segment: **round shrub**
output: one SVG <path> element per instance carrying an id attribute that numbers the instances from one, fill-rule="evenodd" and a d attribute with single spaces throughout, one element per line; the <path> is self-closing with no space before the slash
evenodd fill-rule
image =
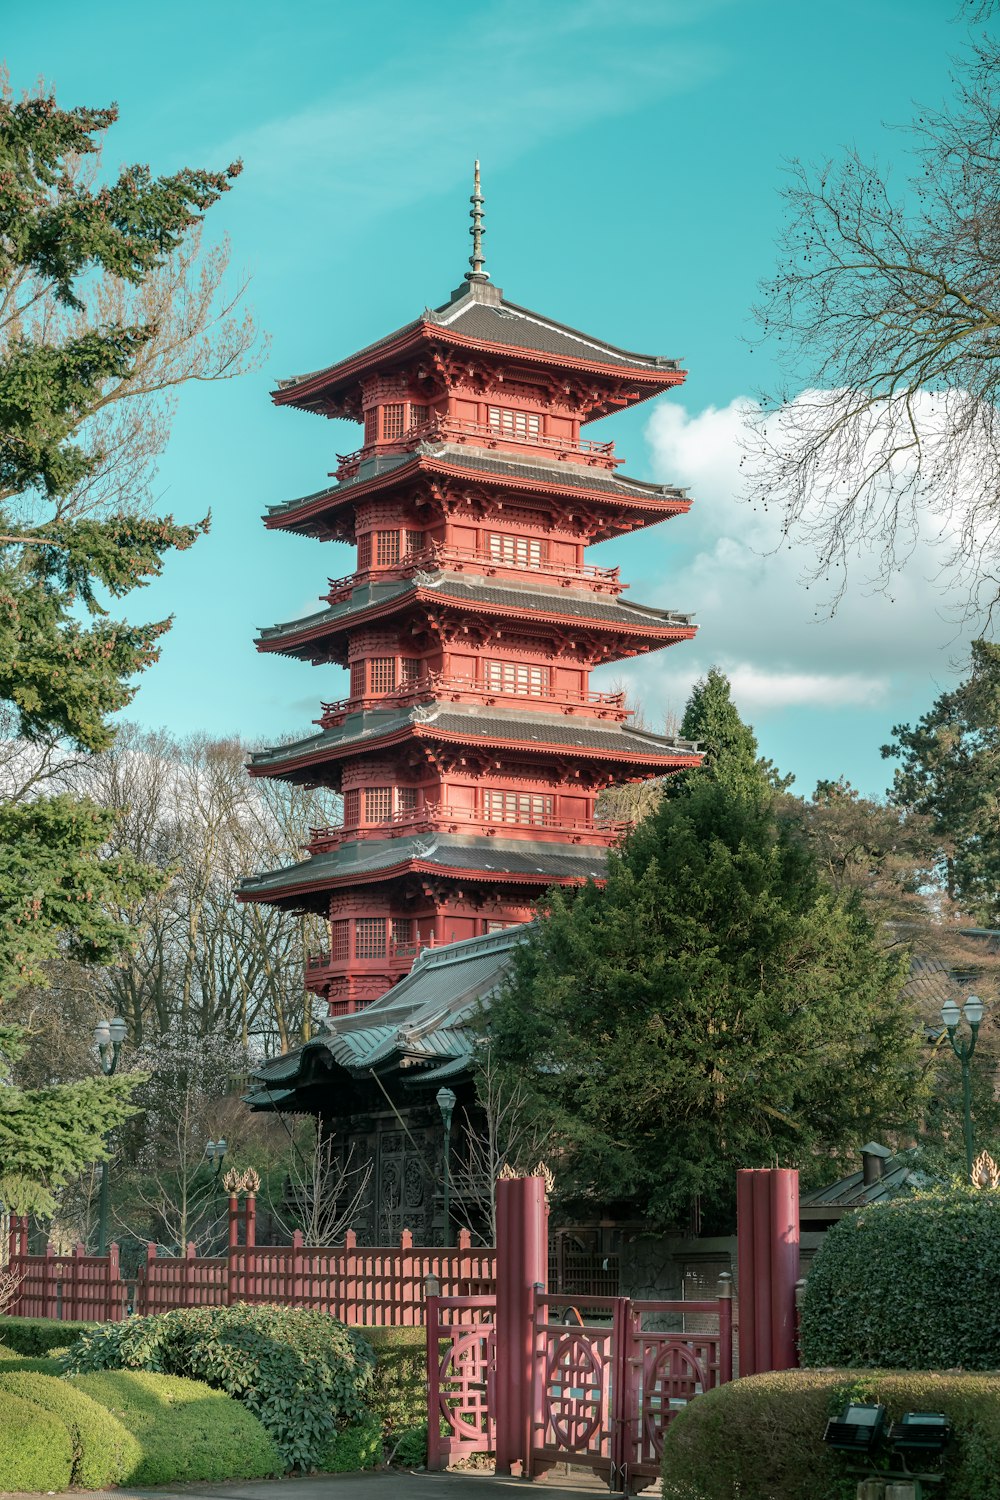
<path id="1" fill-rule="evenodd" d="M 804 1365 L 882 1366 L 904 1369 L 995 1369 L 1000 1367 L 1000 1301 L 995 1294 L 1000 1275 L 1000 1193 L 954 1189 L 944 1192 L 916 1194 L 858 1210 L 842 1219 L 827 1235 L 806 1282 L 800 1337 Z"/>
<path id="2" fill-rule="evenodd" d="M 184 1481 L 260 1478 L 276 1473 L 281 1467 L 279 1453 L 260 1423 L 240 1403 L 200 1382 L 168 1375 L 142 1372 L 105 1372 L 67 1378 L 69 1388 L 82 1392 L 110 1413 L 135 1438 L 138 1451 L 123 1477 L 125 1483 L 144 1486 L 168 1484 Z"/>
<path id="3" fill-rule="evenodd" d="M 962 1373 L 799 1370 L 743 1378 L 700 1395 L 674 1417 L 664 1438 L 662 1500 L 804 1500 L 847 1500 L 855 1495 L 858 1476 L 849 1474 L 850 1457 L 827 1448 L 822 1440 L 826 1422 L 847 1400 L 884 1402 L 890 1421 L 911 1410 L 944 1412 L 954 1424 L 954 1441 L 935 1465 L 945 1481 L 932 1489 L 951 1500 L 1000 1500 L 1000 1376 Z M 928 1459 L 920 1464 L 930 1472 L 936 1463 Z"/>
<path id="4" fill-rule="evenodd" d="M 73 1465 L 73 1445 L 69 1431 L 59 1417 L 7 1391 L 0 1391 L 0 1487 L 9 1491 L 59 1491 L 69 1486 Z"/>
<path id="5" fill-rule="evenodd" d="M 239 1304 L 229 1307 L 186 1309 L 104 1325 L 79 1338 L 65 1357 L 65 1367 L 74 1374 L 115 1368 L 157 1371 L 200 1379 L 240 1401 L 259 1419 L 275 1441 L 286 1467 L 315 1468 L 336 1431 L 366 1420 L 374 1354 L 362 1336 L 325 1313 L 308 1309 Z"/>
<path id="6" fill-rule="evenodd" d="M 367 1421 L 347 1427 L 336 1433 L 325 1449 L 318 1466 L 322 1471 L 332 1473 L 355 1472 L 373 1468 L 383 1460 L 382 1426 L 378 1418 L 372 1415 Z"/>
<path id="7" fill-rule="evenodd" d="M 116 1418 L 103 1407 L 82 1392 L 74 1389 L 64 1381 L 49 1374 L 19 1371 L 0 1374 L 0 1391 L 8 1392 L 52 1413 L 64 1423 L 72 1440 L 73 1452 L 72 1483 L 84 1488 L 99 1489 L 120 1483 L 139 1457 L 139 1445 Z"/>

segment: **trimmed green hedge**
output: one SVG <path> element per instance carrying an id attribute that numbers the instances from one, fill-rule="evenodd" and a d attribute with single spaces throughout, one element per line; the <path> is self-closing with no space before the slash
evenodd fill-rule
<path id="1" fill-rule="evenodd" d="M 329 1315 L 312 1309 L 239 1304 L 233 1306 L 186 1309 L 99 1326 L 79 1338 L 65 1358 L 66 1368 L 75 1374 L 118 1369 L 158 1371 L 193 1377 L 238 1399 L 261 1421 L 279 1448 L 285 1467 L 315 1468 L 336 1432 L 367 1419 L 374 1354 L 359 1330 L 349 1329 Z"/>
<path id="2" fill-rule="evenodd" d="M 362 1332 L 374 1350 L 375 1362 L 368 1401 L 371 1409 L 380 1420 L 387 1444 L 391 1448 L 398 1434 L 427 1421 L 426 1346 L 426 1330 L 421 1327 L 365 1327 Z"/>
<path id="3" fill-rule="evenodd" d="M 1000 1282 L 1000 1193 L 953 1189 L 943 1192 L 915 1194 L 855 1211 L 830 1229 L 812 1267 L 806 1284 L 800 1335 L 803 1364 L 810 1366 L 838 1365 L 908 1369 L 996 1369 L 1000 1364 L 1000 1301 L 995 1290 Z"/>
<path id="4" fill-rule="evenodd" d="M 331 1473 L 356 1472 L 373 1468 L 383 1460 L 382 1426 L 378 1418 L 373 1414 L 365 1422 L 350 1426 L 337 1433 L 328 1445 L 318 1465 L 322 1471 Z"/>
<path id="5" fill-rule="evenodd" d="M 29 1356 L 47 1355 L 50 1350 L 67 1346 L 82 1334 L 91 1331 L 96 1325 L 91 1322 L 74 1322 L 51 1319 L 35 1319 L 16 1317 L 0 1317 L 0 1355 L 7 1350 Z"/>
<path id="6" fill-rule="evenodd" d="M 7 1391 L 0 1391 L 0 1489 L 12 1491 L 58 1491 L 66 1488 L 70 1482 L 73 1465 L 73 1446 L 69 1431 L 60 1418 L 22 1398 Z"/>
<path id="7" fill-rule="evenodd" d="M 0 1373 L 27 1373 L 31 1372 L 59 1376 L 62 1372 L 63 1367 L 61 1361 L 55 1357 L 30 1357 L 13 1355 L 8 1358 L 0 1358 Z M 4 1351 L 0 1350 L 0 1356 Z"/>
<path id="8" fill-rule="evenodd" d="M 953 1443 L 936 1467 L 946 1478 L 939 1492 L 949 1500 L 1000 1500 L 1000 1375 L 862 1371 L 852 1369 L 787 1371 L 740 1379 L 697 1397 L 670 1423 L 663 1446 L 663 1500 L 804 1500 L 854 1500 L 858 1477 L 847 1475 L 848 1457 L 823 1446 L 825 1423 L 848 1400 L 884 1402 L 891 1421 L 910 1409 L 946 1412 L 956 1429 Z M 928 1459 L 926 1472 L 935 1467 Z"/>
<path id="9" fill-rule="evenodd" d="M 210 1481 L 267 1477 L 280 1471 L 282 1464 L 277 1449 L 258 1420 L 236 1400 L 200 1382 L 169 1375 L 143 1372 L 104 1372 L 67 1378 L 68 1386 L 92 1398 L 114 1416 L 137 1441 L 139 1453 L 123 1476 L 124 1483 L 147 1486 L 197 1480 Z"/>
<path id="10" fill-rule="evenodd" d="M 133 1469 L 141 1455 L 139 1443 L 113 1415 L 96 1401 L 59 1378 L 30 1371 L 0 1374 L 0 1390 L 21 1398 L 59 1418 L 67 1429 L 72 1442 L 73 1460 L 70 1483 L 84 1488 L 99 1489 L 119 1484 Z"/>

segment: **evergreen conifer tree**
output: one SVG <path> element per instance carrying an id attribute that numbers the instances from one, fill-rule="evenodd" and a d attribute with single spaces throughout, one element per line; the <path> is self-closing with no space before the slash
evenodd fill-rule
<path id="1" fill-rule="evenodd" d="M 0 697 L 9 731 L 28 744 L 62 740 L 80 751 L 99 751 L 112 741 L 109 716 L 127 704 L 136 690 L 135 677 L 156 660 L 169 619 L 138 625 L 111 617 L 109 604 L 161 573 L 165 552 L 190 546 L 208 524 L 184 525 L 129 504 L 129 496 L 102 514 L 72 501 L 105 458 L 87 438 L 113 383 L 119 393 L 157 328 L 143 323 L 116 325 L 87 303 L 99 278 L 139 287 L 180 246 L 240 171 L 238 163 L 221 172 L 186 169 L 160 178 L 138 164 L 104 185 L 82 169 L 117 116 L 116 109 L 62 109 L 46 91 L 18 100 L 0 90 Z M 160 872 L 104 851 L 111 819 L 93 804 L 63 795 L 0 802 L 0 1004 L 22 985 L 44 983 L 46 963 L 59 954 L 99 963 L 113 961 L 130 937 L 114 913 L 160 882 Z M 0 1201 L 18 1211 L 51 1209 L 53 1192 L 80 1164 L 103 1155 L 105 1132 L 133 1112 L 126 1098 L 136 1079 L 94 1080 L 32 1092 L 17 1090 L 11 1077 L 19 1046 L 15 1027 L 0 1033 Z"/>
<path id="2" fill-rule="evenodd" d="M 508 986 L 490 1010 L 493 1055 L 562 1146 L 558 1186 L 568 1200 L 640 1212 L 665 1228 L 685 1223 L 692 1201 L 699 1200 L 709 1222 L 726 1218 L 738 1166 L 796 1165 L 808 1175 L 832 1171 L 828 1155 L 854 1155 L 862 1140 L 904 1127 L 920 1114 L 919 1058 L 909 1005 L 902 996 L 906 961 L 885 951 L 855 896 L 835 894 L 821 882 L 813 854 L 778 814 L 769 771 L 761 768 L 752 734 L 738 719 L 720 673 L 698 689 L 684 726 L 706 724 L 718 734 L 707 772 L 691 773 L 611 858 L 606 885 L 551 892 L 549 908 L 516 956 Z"/>

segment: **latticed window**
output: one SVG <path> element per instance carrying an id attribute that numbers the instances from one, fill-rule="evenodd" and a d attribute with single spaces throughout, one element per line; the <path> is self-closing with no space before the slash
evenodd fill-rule
<path id="1" fill-rule="evenodd" d="M 429 406 L 425 404 L 410 403 L 410 427 L 415 428 L 420 426 L 427 422 L 429 414 Z"/>
<path id="2" fill-rule="evenodd" d="M 553 797 L 548 795 L 503 791 L 486 790 L 483 794 L 483 813 L 486 820 L 513 823 L 541 824 L 551 821 L 553 809 Z"/>
<path id="3" fill-rule="evenodd" d="M 405 403 L 389 403 L 383 407 L 383 440 L 390 440 L 400 437 L 404 430 L 404 421 Z"/>
<path id="4" fill-rule="evenodd" d="M 541 430 L 541 419 L 538 414 L 505 408 L 491 407 L 487 410 L 490 429 L 504 435 L 517 438 L 539 437 Z"/>
<path id="5" fill-rule="evenodd" d="M 401 658 L 401 679 L 403 683 L 413 683 L 419 681 L 423 674 L 423 662 L 416 658 Z"/>
<path id="6" fill-rule="evenodd" d="M 412 948 L 414 941 L 414 922 L 412 918 L 393 918 L 392 923 L 392 940 L 397 948 Z"/>
<path id="7" fill-rule="evenodd" d="M 386 918 L 359 918 L 355 920 L 355 958 L 380 958 L 385 956 L 386 948 Z"/>
<path id="8" fill-rule="evenodd" d="M 537 539 L 492 533 L 489 536 L 489 554 L 492 559 L 517 565 L 538 568 L 541 564 L 545 555 L 543 542 Z"/>
<path id="9" fill-rule="evenodd" d="M 392 815 L 392 787 L 374 787 L 365 789 L 365 820 L 369 823 L 381 823 L 390 820 Z"/>
<path id="10" fill-rule="evenodd" d="M 370 662 L 370 686 L 372 694 L 384 694 L 394 691 L 396 687 L 396 660 L 393 656 L 388 658 L 373 658 Z"/>
<path id="11" fill-rule="evenodd" d="M 488 660 L 483 663 L 484 685 L 488 691 L 521 696 L 541 696 L 548 692 L 549 684 L 549 671 L 547 667 L 516 663 Z"/>
<path id="12" fill-rule="evenodd" d="M 359 821 L 360 801 L 360 792 L 355 789 L 344 793 L 343 801 L 344 813 L 344 826 L 348 828 L 357 827 Z"/>
<path id="13" fill-rule="evenodd" d="M 358 536 L 358 571 L 364 571 L 370 568 L 372 556 L 372 537 L 369 531 Z"/>
<path id="14" fill-rule="evenodd" d="M 406 554 L 413 554 L 422 551 L 425 545 L 425 533 L 422 531 L 408 531 L 406 534 Z"/>
<path id="15" fill-rule="evenodd" d="M 332 959 L 346 960 L 349 956 L 349 922 L 345 920 L 337 920 L 330 923 L 331 943 L 331 955 Z"/>
<path id="16" fill-rule="evenodd" d="M 378 411 L 377 407 L 371 407 L 364 412 L 364 442 L 365 446 L 377 442 Z"/>
<path id="17" fill-rule="evenodd" d="M 351 699 L 363 698 L 365 694 L 365 661 L 354 661 L 350 666 L 350 695 Z"/>
<path id="18" fill-rule="evenodd" d="M 376 534 L 376 562 L 378 566 L 385 566 L 393 564 L 399 561 L 400 553 L 400 535 L 398 530 L 386 531 L 379 530 Z"/>
<path id="19" fill-rule="evenodd" d="M 397 792 L 397 807 L 400 815 L 411 815 L 417 811 L 419 796 L 418 789 L 411 787 L 398 787 Z"/>

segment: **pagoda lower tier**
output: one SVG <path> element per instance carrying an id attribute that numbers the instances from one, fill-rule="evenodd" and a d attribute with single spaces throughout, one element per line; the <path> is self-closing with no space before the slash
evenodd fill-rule
<path id="1" fill-rule="evenodd" d="M 596 817 L 597 797 L 611 784 L 691 767 L 699 762 L 695 746 L 619 722 L 510 708 L 437 703 L 341 713 L 316 735 L 253 755 L 250 773 L 342 791 L 343 823 L 312 830 L 305 861 L 243 881 L 239 897 L 321 915 L 329 921 L 329 946 L 309 959 L 306 984 L 326 999 L 333 1013 L 344 1013 L 379 996 L 407 970 L 420 947 L 476 936 L 530 918 L 540 897 L 551 886 L 601 878 L 609 849 L 627 826 Z"/>

